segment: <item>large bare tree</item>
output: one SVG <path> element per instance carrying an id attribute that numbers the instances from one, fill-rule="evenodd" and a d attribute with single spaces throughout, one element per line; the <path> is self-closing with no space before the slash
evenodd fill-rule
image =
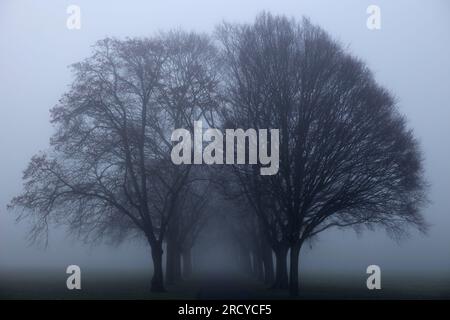
<path id="1" fill-rule="evenodd" d="M 234 170 L 241 188 L 265 229 L 265 233 L 277 256 L 277 283 L 282 287 L 287 285 L 286 256 L 290 251 L 290 267 L 289 288 L 292 295 L 298 295 L 298 270 L 299 252 L 305 241 L 332 227 L 384 227 L 391 235 L 401 236 L 410 226 L 425 230 L 426 225 L 419 210 L 425 199 L 421 153 L 411 130 L 407 128 L 405 118 L 398 112 L 394 98 L 388 91 L 376 83 L 372 74 L 365 64 L 347 52 L 325 32 L 305 19 L 301 22 L 263 13 L 251 24 L 236 25 L 224 24 L 216 31 L 222 46 L 224 66 L 225 98 L 224 123 L 237 128 L 276 128 L 280 130 L 280 166 L 278 174 L 271 176 L 261 176 L 254 166 L 239 165 Z"/>
<path id="2" fill-rule="evenodd" d="M 168 227 L 179 209 L 179 197 L 190 182 L 190 166 L 176 166 L 171 162 L 170 153 L 172 147 L 171 134 L 174 129 L 184 127 L 191 130 L 193 122 L 201 117 L 205 118 L 215 104 L 215 49 L 207 36 L 181 32 L 173 32 L 149 38 L 120 40 L 106 39 L 98 42 L 91 57 L 72 66 L 75 76 L 71 87 L 51 113 L 56 132 L 51 140 L 51 149 L 33 157 L 24 174 L 25 191 L 12 200 L 12 206 L 24 208 L 19 218 L 31 218 L 33 228 L 30 236 L 35 239 L 45 234 L 50 224 L 68 226 L 71 231 L 88 241 L 109 236 L 116 241 L 120 241 L 131 235 L 143 235 L 151 247 L 154 271 L 150 289 L 156 292 L 164 290 L 162 261 L 163 245 Z"/>

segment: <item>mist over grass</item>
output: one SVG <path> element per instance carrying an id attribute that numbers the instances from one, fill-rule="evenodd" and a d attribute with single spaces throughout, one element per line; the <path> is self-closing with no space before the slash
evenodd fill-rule
<path id="1" fill-rule="evenodd" d="M 67 275 L 60 270 L 47 268 L 45 269 L 19 269 L 1 270 L 0 275 L 0 299 L 178 299 L 284 299 L 289 298 L 287 292 L 278 290 L 268 290 L 266 286 L 252 278 L 238 273 L 213 271 L 194 274 L 191 278 L 176 285 L 167 286 L 167 292 L 160 294 L 153 294 L 149 293 L 151 274 L 151 270 L 138 269 L 125 271 L 113 270 L 86 269 L 82 273 L 82 290 L 67 290 L 66 285 Z M 303 272 L 301 276 L 301 288 L 300 299 L 450 299 L 450 277 L 444 278 L 438 275 L 430 274 L 420 278 L 407 273 L 396 272 L 382 275 L 382 290 L 368 290 L 366 286 L 367 274 L 308 272 Z"/>
<path id="2" fill-rule="evenodd" d="M 87 56 L 93 43 L 107 35 L 120 37 L 146 36 L 158 30 L 181 27 L 209 33 L 221 19 L 240 22 L 251 21 L 256 13 L 264 9 L 297 17 L 306 15 L 350 47 L 353 53 L 363 58 L 374 72 L 378 81 L 396 93 L 402 113 L 406 114 L 424 150 L 427 178 L 432 186 L 430 192 L 431 204 L 425 213 L 432 227 L 427 237 L 414 235 L 399 244 L 387 238 L 384 232 L 368 232 L 360 239 L 352 233 L 331 232 L 326 234 L 309 250 L 301 251 L 301 298 L 450 298 L 449 212 L 450 202 L 448 195 L 450 178 L 449 163 L 450 154 L 444 138 L 450 135 L 449 119 L 450 47 L 447 40 L 450 26 L 448 1 L 376 1 L 382 10 L 382 29 L 372 32 L 365 27 L 367 2 L 349 1 L 344 5 L 335 1 L 273 1 L 269 2 L 232 0 L 218 4 L 207 0 L 170 3 L 141 1 L 134 4 L 77 0 L 82 10 L 83 24 L 79 32 L 68 31 L 65 27 L 67 1 L 56 2 L 14 1 L 0 2 L 0 84 L 0 145 L 2 149 L 0 172 L 0 298 L 63 299 L 100 299 L 207 298 L 233 295 L 255 297 L 285 297 L 285 293 L 262 290 L 261 284 L 240 275 L 223 275 L 219 278 L 230 280 L 233 285 L 224 292 L 210 290 L 214 283 L 208 284 L 208 275 L 197 275 L 175 287 L 168 287 L 168 292 L 157 296 L 149 293 L 151 270 L 146 244 L 126 243 L 118 249 L 105 246 L 89 247 L 67 238 L 63 230 L 51 230 L 50 243 L 47 249 L 29 245 L 26 241 L 28 224 L 15 224 L 13 214 L 5 210 L 6 205 L 21 189 L 21 175 L 31 155 L 47 147 L 49 137 L 53 130 L 49 122 L 48 110 L 55 104 L 71 80 L 66 66 Z M 368 291 L 365 286 L 365 268 L 370 264 L 380 264 L 382 271 L 382 291 Z M 80 264 L 82 271 L 82 291 L 67 291 L 65 267 L 70 264 Z"/>

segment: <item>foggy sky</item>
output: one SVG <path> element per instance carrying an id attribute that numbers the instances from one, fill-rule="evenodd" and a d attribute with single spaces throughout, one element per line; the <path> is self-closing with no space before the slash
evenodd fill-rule
<path id="1" fill-rule="evenodd" d="M 384 231 L 366 232 L 358 238 L 353 231 L 330 231 L 323 234 L 313 245 L 313 251 L 305 247 L 301 254 L 301 266 L 306 269 L 364 272 L 368 264 L 377 264 L 385 271 L 399 271 L 450 276 L 450 34 L 450 3 L 446 1 L 325 1 L 248 1 L 238 0 L 216 1 L 206 0 L 184 1 L 80 1 L 35 1 L 1 0 L 0 5 L 0 268 L 62 266 L 73 264 L 112 268 L 150 266 L 150 250 L 146 244 L 132 243 L 113 248 L 107 246 L 87 247 L 65 236 L 64 230 L 53 230 L 50 235 L 49 247 L 45 250 L 36 246 L 28 246 L 26 239 L 27 223 L 14 224 L 14 212 L 7 211 L 6 206 L 12 197 L 20 193 L 22 172 L 33 154 L 48 147 L 48 141 L 53 129 L 49 121 L 49 109 L 55 105 L 70 83 L 71 75 L 67 66 L 90 55 L 94 42 L 107 36 L 122 37 L 147 36 L 161 30 L 177 28 L 206 32 L 211 32 L 216 24 L 224 20 L 232 22 L 251 22 L 260 11 L 265 10 L 298 18 L 305 15 L 329 32 L 353 53 L 367 63 L 379 83 L 389 89 L 397 98 L 400 111 L 407 116 L 408 122 L 420 142 L 425 158 L 425 174 L 430 185 L 429 196 L 431 203 L 423 212 L 431 227 L 428 237 L 415 234 L 398 244 L 387 237 Z M 381 30 L 371 31 L 366 28 L 366 9 L 371 3 L 381 7 Z M 66 9 L 71 3 L 81 7 L 81 30 L 67 30 L 66 25 Z"/>

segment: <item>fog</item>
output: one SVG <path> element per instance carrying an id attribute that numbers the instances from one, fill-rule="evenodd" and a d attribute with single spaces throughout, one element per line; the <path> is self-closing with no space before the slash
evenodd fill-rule
<path id="1" fill-rule="evenodd" d="M 211 33 L 216 24 L 224 20 L 234 22 L 251 22 L 262 9 L 298 18 L 304 15 L 339 39 L 350 51 L 368 64 L 378 82 L 390 90 L 397 98 L 400 111 L 406 115 L 410 126 L 419 140 L 425 157 L 425 169 L 431 203 L 424 210 L 424 215 L 431 226 L 427 236 L 412 232 L 410 238 L 397 242 L 389 238 L 383 230 L 366 231 L 358 237 L 352 230 L 334 230 L 323 233 L 310 249 L 305 246 L 301 254 L 301 266 L 304 270 L 365 273 L 367 265 L 377 264 L 386 272 L 401 272 L 412 273 L 418 277 L 425 275 L 450 276 L 450 172 L 449 168 L 450 148 L 447 141 L 450 136 L 450 45 L 449 41 L 450 21 L 450 3 L 446 1 L 339 1 L 247 1 L 232 0 L 224 1 L 196 0 L 192 1 L 24 1 L 10 0 L 0 2 L 0 143 L 1 149 L 0 172 L 0 269 L 23 268 L 64 268 L 70 264 L 106 269 L 141 268 L 150 267 L 150 249 L 146 243 L 137 241 L 113 247 L 107 245 L 89 246 L 67 236 L 64 229 L 51 229 L 48 247 L 29 245 L 27 239 L 28 221 L 16 225 L 14 212 L 6 211 L 6 205 L 22 188 L 22 173 L 32 155 L 47 148 L 53 129 L 49 121 L 49 110 L 67 89 L 72 77 L 67 66 L 88 56 L 94 42 L 107 36 L 120 38 L 150 35 L 160 30 L 179 28 Z M 81 30 L 67 30 L 66 25 L 66 9 L 71 3 L 81 7 Z M 366 26 L 366 9 L 371 3 L 381 7 L 381 30 L 369 30 Z M 202 256 L 223 251 L 222 259 L 228 259 L 223 244 L 211 249 L 197 250 L 196 257 L 201 260 Z"/>

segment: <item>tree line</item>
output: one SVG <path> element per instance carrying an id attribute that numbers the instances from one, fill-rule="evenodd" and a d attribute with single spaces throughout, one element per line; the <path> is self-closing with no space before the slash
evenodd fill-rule
<path id="1" fill-rule="evenodd" d="M 411 226 L 425 232 L 427 226 L 420 210 L 426 199 L 421 150 L 414 136 L 391 93 L 376 82 L 372 73 L 362 61 L 349 53 L 326 32 L 306 19 L 297 20 L 262 12 L 253 23 L 239 24 L 221 23 L 211 35 L 179 30 L 162 33 L 147 38 L 104 39 L 97 42 L 90 57 L 72 65 L 73 80 L 70 88 L 51 111 L 51 122 L 56 126 L 49 148 L 33 157 L 24 173 L 24 191 L 12 200 L 10 207 L 21 209 L 17 218 L 31 221 L 30 240 L 45 238 L 50 225 L 64 225 L 71 232 L 89 242 L 106 239 L 119 243 L 131 237 L 144 237 L 149 245 L 153 263 L 152 292 L 164 291 L 164 280 L 173 283 L 192 273 L 191 251 L 208 219 L 219 208 L 227 208 L 235 240 L 242 254 L 239 260 L 243 268 L 251 269 L 272 288 L 288 289 L 291 295 L 298 295 L 300 251 L 304 244 L 329 228 L 385 228 L 390 235 L 400 238 Z M 194 121 L 203 121 L 207 127 L 228 128 L 279 129 L 279 172 L 274 175 L 260 175 L 260 164 L 208 165 L 175 165 L 170 157 L 172 147 L 171 134 L 176 128 L 184 128 L 192 132 Z"/>

